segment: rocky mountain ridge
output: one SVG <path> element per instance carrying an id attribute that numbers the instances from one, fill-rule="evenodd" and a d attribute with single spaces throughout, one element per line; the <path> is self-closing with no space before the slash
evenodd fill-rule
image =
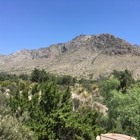
<path id="1" fill-rule="evenodd" d="M 0 55 L 0 71 L 5 71 L 14 73 L 18 73 L 25 72 L 29 73 L 34 67 L 43 68 L 50 72 L 52 72 L 58 74 L 69 74 L 75 76 L 81 77 L 83 76 L 87 78 L 92 77 L 92 78 L 97 77 L 101 74 L 111 72 L 111 70 L 115 70 L 112 68 L 118 69 L 122 69 L 127 68 L 136 71 L 135 68 L 136 69 L 140 68 L 139 63 L 140 65 L 140 50 L 138 46 L 136 45 L 132 45 L 126 41 L 122 39 L 118 38 L 113 35 L 107 34 L 101 34 L 99 35 L 88 35 L 90 36 L 82 35 L 78 36 L 66 43 L 62 43 L 50 45 L 50 46 L 45 48 L 41 48 L 37 50 L 30 50 L 26 49 L 13 53 L 9 55 Z M 133 65 L 133 63 L 137 64 L 131 68 L 130 64 L 131 65 Z M 133 72 L 137 75 L 138 74 L 139 76 L 139 72 Z M 118 66 L 113 64 L 118 62 Z M 111 67 L 106 64 L 110 63 Z M 122 61 L 125 66 L 122 66 Z M 97 76 L 92 76 L 92 75 L 96 75 Z M 112 59 L 112 63 L 111 61 L 110 59 Z M 79 71 L 79 73 L 76 72 Z M 96 66 L 99 65 L 101 66 Z"/>

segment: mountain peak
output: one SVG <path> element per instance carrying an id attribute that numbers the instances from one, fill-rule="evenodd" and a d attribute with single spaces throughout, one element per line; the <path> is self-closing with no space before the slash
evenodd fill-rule
<path id="1" fill-rule="evenodd" d="M 140 55 L 140 52 L 135 47 L 126 41 L 124 40 L 114 36 L 115 35 L 107 34 L 102 34 L 97 36 L 93 36 L 94 39 L 92 40 L 95 40 L 95 46 L 99 49 L 103 50 L 104 53 L 111 55 L 124 55 L 129 54 L 136 55 Z"/>

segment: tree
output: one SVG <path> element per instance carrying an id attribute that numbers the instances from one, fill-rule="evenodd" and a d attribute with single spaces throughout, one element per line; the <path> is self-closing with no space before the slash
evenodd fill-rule
<path id="1" fill-rule="evenodd" d="M 114 77 L 118 79 L 120 82 L 120 87 L 119 85 L 118 90 L 122 90 L 123 92 L 127 92 L 126 91 L 132 84 L 133 82 L 134 84 L 134 78 L 132 76 L 133 73 L 130 71 L 126 69 L 125 71 L 118 71 L 114 70 L 113 73 Z"/>
<path id="2" fill-rule="evenodd" d="M 41 73 L 39 69 L 36 68 L 32 71 L 31 76 L 31 80 L 32 82 L 36 82 L 39 83 L 41 79 L 40 75 L 41 77 Z"/>
<path id="3" fill-rule="evenodd" d="M 123 93 L 125 92 L 121 90 L 118 91 L 117 87 L 119 86 L 118 80 L 112 79 L 110 79 L 103 82 L 103 83 L 101 92 L 104 97 L 104 101 L 108 108 L 108 115 L 102 121 L 104 128 L 108 131 L 114 131 L 114 130 L 119 133 L 123 133 L 129 135 L 131 135 L 139 139 L 139 132 L 140 134 L 139 128 L 140 114 L 140 90 L 139 83 L 135 82 L 137 83 L 131 85 L 131 89 L 129 86 L 129 90 L 126 90 L 124 95 Z"/>
<path id="4" fill-rule="evenodd" d="M 44 82 L 50 82 L 51 81 L 56 82 L 56 76 L 54 74 L 46 73 L 46 71 L 44 69 L 40 70 L 36 68 L 32 71 L 31 75 L 31 79 L 30 77 L 31 82 L 35 82 L 39 83 Z"/>
<path id="5" fill-rule="evenodd" d="M 9 140 L 13 139 L 14 140 L 25 139 L 36 140 L 34 136 L 34 135 L 33 131 L 29 130 L 31 129 L 25 126 L 25 122 L 27 121 L 29 116 L 28 116 L 27 112 L 25 112 L 20 116 L 17 118 L 14 113 L 10 114 L 11 110 L 10 106 L 9 105 L 9 97 L 4 94 L 1 94 L 0 92 L 0 140 Z M 12 108 L 13 112 L 16 112 L 19 104 L 21 100 L 17 100 L 20 98 L 16 98 L 16 100 L 13 100 Z"/>
<path id="6" fill-rule="evenodd" d="M 12 114 L 16 114 L 17 119 L 18 118 L 24 114 L 26 112 L 28 112 L 29 117 L 28 121 L 25 122 L 26 126 L 30 128 L 35 134 L 38 140 L 53 140 L 58 139 L 69 140 L 73 139 L 77 140 L 82 139 L 94 140 L 96 136 L 97 135 L 104 131 L 103 130 L 99 125 L 97 122 L 98 115 L 97 111 L 92 110 L 91 108 L 89 109 L 86 107 L 76 111 L 75 113 L 72 108 L 71 92 L 69 87 L 67 88 L 65 92 L 60 91 L 56 83 L 54 82 L 47 82 L 45 83 L 43 82 L 38 84 L 39 83 L 33 84 L 33 85 L 32 89 L 26 88 L 20 93 L 18 90 L 16 95 L 11 97 L 10 101 L 10 105 L 12 109 Z M 31 98 L 29 101 L 28 97 L 30 93 Z"/>
<path id="7" fill-rule="evenodd" d="M 26 74 L 23 73 L 19 75 L 19 78 L 23 80 L 29 80 L 29 76 L 30 75 Z"/>
<path id="8" fill-rule="evenodd" d="M 58 84 L 67 85 L 71 85 L 75 83 L 76 81 L 76 79 L 69 75 L 63 75 L 62 77 L 58 77 L 58 82 L 57 80 Z"/>
<path id="9" fill-rule="evenodd" d="M 99 115 L 99 112 L 96 111 L 89 107 L 82 107 L 78 109 L 77 112 L 71 112 L 68 117 L 65 123 L 65 126 L 62 134 L 60 135 L 63 137 L 60 137 L 61 139 L 64 138 L 67 140 L 76 139 L 74 140 L 86 139 L 90 140 L 94 140 L 96 136 L 100 134 L 105 132 L 104 129 L 101 128 L 97 122 L 97 119 Z M 65 138 L 64 136 L 65 134 Z"/>
<path id="10" fill-rule="evenodd" d="M 102 95 L 105 99 L 105 102 L 110 99 L 111 94 L 110 93 L 111 91 L 116 90 L 117 90 L 120 84 L 119 80 L 115 78 L 112 78 L 108 79 L 104 81 L 103 80 L 100 84 L 100 91 Z"/>

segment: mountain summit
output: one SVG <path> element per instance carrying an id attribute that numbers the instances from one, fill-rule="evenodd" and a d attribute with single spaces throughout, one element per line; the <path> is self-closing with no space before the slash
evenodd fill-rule
<path id="1" fill-rule="evenodd" d="M 13 53 L 9 55 L 0 55 L 0 71 L 6 71 L 12 73 L 26 73 L 24 72 L 30 73 L 35 67 L 44 69 L 49 72 L 55 73 L 59 75 L 65 74 L 69 74 L 73 76 L 76 76 L 80 78 L 84 77 L 87 78 L 97 78 L 101 76 L 106 76 L 110 74 L 114 69 L 121 70 L 128 69 L 133 71 L 135 77 L 140 76 L 139 67 L 140 69 L 140 49 L 137 45 L 133 45 L 124 40 L 114 36 L 110 34 L 102 34 L 98 35 L 81 35 L 76 37 L 70 41 L 66 43 L 62 43 L 50 45 L 50 46 L 45 48 L 41 48 L 37 50 L 30 50 L 26 49 Z"/>

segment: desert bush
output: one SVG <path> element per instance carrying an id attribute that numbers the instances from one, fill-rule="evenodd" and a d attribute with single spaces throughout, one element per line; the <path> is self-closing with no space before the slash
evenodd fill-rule
<path id="1" fill-rule="evenodd" d="M 14 117 L 10 116 L 11 115 L 6 115 L 4 116 L 0 115 L 0 140 L 35 140 L 34 133 L 28 128 L 23 125 L 22 122 L 21 122 Z"/>

